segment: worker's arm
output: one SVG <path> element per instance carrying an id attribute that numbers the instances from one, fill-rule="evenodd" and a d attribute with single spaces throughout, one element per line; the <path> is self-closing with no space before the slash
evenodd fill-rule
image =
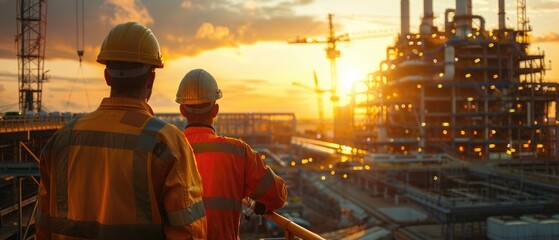
<path id="1" fill-rule="evenodd" d="M 262 204 L 265 208 L 265 212 L 273 211 L 282 207 L 285 203 L 287 196 L 287 191 L 284 180 L 273 172 L 272 169 L 265 165 L 259 154 L 246 145 L 247 147 L 247 155 L 245 169 L 246 172 L 245 177 L 245 186 L 246 192 L 244 194 L 257 202 Z"/>
<path id="2" fill-rule="evenodd" d="M 192 149 L 182 134 L 177 141 L 178 145 L 176 150 L 177 154 L 169 164 L 168 169 L 168 173 L 162 190 L 163 196 L 163 204 L 165 220 L 165 232 L 167 239 L 206 239 L 206 222 L 205 211 L 202 199 L 202 182 L 196 164 Z"/>

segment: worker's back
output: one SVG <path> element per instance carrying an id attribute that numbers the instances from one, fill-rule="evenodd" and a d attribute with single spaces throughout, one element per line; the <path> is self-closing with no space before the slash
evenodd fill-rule
<path id="1" fill-rule="evenodd" d="M 203 219 L 204 213 L 200 196 L 199 181 L 191 152 L 184 148 L 187 144 L 179 130 L 173 126 L 153 117 L 148 106 L 140 100 L 121 98 L 106 98 L 98 110 L 74 120 L 63 128 L 49 141 L 41 158 L 41 186 L 38 216 L 38 235 L 39 239 L 65 236 L 74 239 L 157 239 L 180 237 L 204 237 Z M 189 215 L 191 221 L 178 221 L 172 217 L 183 209 L 198 210 Z M 171 227 L 177 227 L 174 231 Z"/>
<path id="2" fill-rule="evenodd" d="M 194 151 L 199 171 L 201 176 L 204 189 L 203 197 L 208 224 L 208 239 L 238 239 L 239 232 L 240 214 L 242 206 L 242 199 L 248 196 L 261 203 L 269 210 L 275 210 L 282 207 L 285 202 L 287 193 L 284 181 L 273 173 L 271 169 L 265 165 L 258 154 L 242 141 L 227 137 L 217 136 L 210 125 L 204 126 L 187 126 L 184 132 Z"/>

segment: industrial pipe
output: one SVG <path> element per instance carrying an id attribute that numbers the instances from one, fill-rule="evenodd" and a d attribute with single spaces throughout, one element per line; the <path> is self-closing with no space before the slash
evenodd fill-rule
<path id="1" fill-rule="evenodd" d="M 498 5 L 498 21 L 499 30 L 504 30 L 506 29 L 505 22 L 505 1 L 503 0 L 499 0 Z"/>
<path id="2" fill-rule="evenodd" d="M 403 40 L 410 32 L 410 9 L 409 0 L 401 0 L 401 36 L 400 36 Z"/>
<path id="3" fill-rule="evenodd" d="M 424 0 L 424 14 L 420 28 L 420 33 L 425 34 L 430 34 L 432 33 L 433 25 L 433 17 L 434 19 L 433 10 L 433 0 Z"/>

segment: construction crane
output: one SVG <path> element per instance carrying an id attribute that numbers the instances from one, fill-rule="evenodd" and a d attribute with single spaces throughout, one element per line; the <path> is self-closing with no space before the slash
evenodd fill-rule
<path id="1" fill-rule="evenodd" d="M 43 107 L 42 100 L 42 85 L 50 77 L 46 74 L 50 71 L 44 69 L 47 15 L 47 0 L 19 0 L 16 2 L 17 22 L 17 30 L 16 41 L 17 45 L 19 98 L 19 111 L 22 113 L 40 113 Z M 78 58 L 81 66 L 82 58 L 84 53 L 83 49 L 84 41 L 84 1 L 81 0 L 81 40 L 79 27 L 80 21 L 78 7 L 80 0 L 76 0 L 76 41 Z"/>
<path id="2" fill-rule="evenodd" d="M 336 59 L 340 57 L 340 52 L 337 48 L 337 42 L 350 42 L 350 34 L 348 33 L 337 35 L 335 34 L 333 20 L 333 14 L 328 14 L 329 33 L 326 39 L 320 39 L 301 37 L 297 37 L 293 40 L 289 40 L 288 43 L 293 44 L 322 44 L 326 43 L 328 45 L 325 49 L 327 58 L 330 61 L 331 89 L 328 91 L 332 93 L 330 99 L 333 106 L 333 118 L 336 122 L 337 117 L 339 97 L 337 94 L 337 72 Z M 384 30 L 380 31 L 373 31 L 363 32 L 354 36 L 360 39 L 373 37 L 388 36 L 393 35 L 393 31 L 387 31 Z M 336 133 L 336 124 L 334 124 L 334 138 Z"/>
<path id="3" fill-rule="evenodd" d="M 331 86 L 331 95 L 330 99 L 333 105 L 333 118 L 336 119 L 337 113 L 337 107 L 339 99 L 339 96 L 337 96 L 337 74 L 336 59 L 340 56 L 340 52 L 336 47 L 337 42 L 346 42 L 350 41 L 348 34 L 336 35 L 334 30 L 333 21 L 333 14 L 328 14 L 329 29 L 329 33 L 326 40 L 322 40 L 296 37 L 295 41 L 294 39 L 287 42 L 291 44 L 312 43 L 310 44 L 322 43 L 320 44 L 327 43 L 326 52 L 326 56 L 330 62 Z"/>
<path id="4" fill-rule="evenodd" d="M 17 19 L 17 34 L 16 38 L 18 53 L 18 74 L 19 96 L 19 111 L 23 113 L 28 112 L 40 112 L 42 105 L 42 85 L 44 81 L 48 80 L 47 71 L 44 70 L 47 12 L 47 0 L 21 0 L 16 3 Z"/>
<path id="5" fill-rule="evenodd" d="M 316 71 L 313 70 L 314 86 L 314 88 L 302 84 L 298 82 L 293 82 L 293 85 L 298 86 L 314 91 L 317 95 L 317 106 L 319 118 L 319 123 L 318 128 L 317 130 L 318 134 L 317 138 L 323 138 L 325 135 L 326 129 L 324 120 L 323 103 L 322 95 L 328 92 L 332 92 L 332 89 L 321 89 L 319 86 L 318 77 L 317 79 Z"/>

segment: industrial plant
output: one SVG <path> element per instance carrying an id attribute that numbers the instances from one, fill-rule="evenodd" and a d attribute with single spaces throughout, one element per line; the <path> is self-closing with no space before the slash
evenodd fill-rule
<path id="1" fill-rule="evenodd" d="M 349 41 L 349 36 L 334 34 L 333 14 L 329 14 L 330 32 L 327 39 L 320 42 L 298 37 L 289 43 L 327 43 L 326 55 L 331 65 L 331 86 L 329 90 L 319 89 L 315 74 L 315 94 L 329 94 L 334 107 L 334 121 L 326 125 L 322 110 L 314 131 L 306 132 L 297 127 L 300 122 L 293 113 L 219 113 L 214 128 L 219 134 L 243 139 L 262 155 L 262 160 L 287 181 L 289 202 L 276 212 L 289 222 L 285 224 L 270 216 L 247 216 L 242 222 L 241 239 L 269 239 L 279 237 L 313 239 L 559 239 L 559 105 L 559 83 L 546 81 L 546 71 L 552 70 L 543 50 L 531 48 L 531 27 L 525 0 L 498 0 L 497 29 L 491 29 L 483 16 L 473 14 L 476 7 L 471 0 L 448 1 L 442 22 L 436 25 L 432 0 L 422 0 L 421 25 L 413 30 L 410 23 L 410 0 L 400 0 L 400 29 L 393 44 L 386 49 L 383 61 L 371 64 L 371 73 L 353 85 L 350 104 L 340 107 L 337 94 L 336 61 L 339 55 L 337 42 Z M 35 34 L 29 41 L 20 34 L 20 61 L 20 112 L 37 111 L 34 115 L 4 113 L 0 122 L 0 239 L 33 239 L 37 193 L 40 177 L 38 168 L 39 154 L 51 135 L 73 118 L 73 113 L 56 113 L 40 114 L 42 82 L 47 78 L 43 69 L 44 43 L 32 39 L 42 39 L 44 25 L 19 23 L 19 30 Z M 184 117 L 177 113 L 155 114 L 182 129 L 186 125 Z M 26 20 L 44 19 L 39 5 L 26 5 L 34 15 Z M 508 14 L 517 16 L 516 27 L 505 26 Z M 506 6 L 514 4 L 517 12 L 507 13 Z"/>

